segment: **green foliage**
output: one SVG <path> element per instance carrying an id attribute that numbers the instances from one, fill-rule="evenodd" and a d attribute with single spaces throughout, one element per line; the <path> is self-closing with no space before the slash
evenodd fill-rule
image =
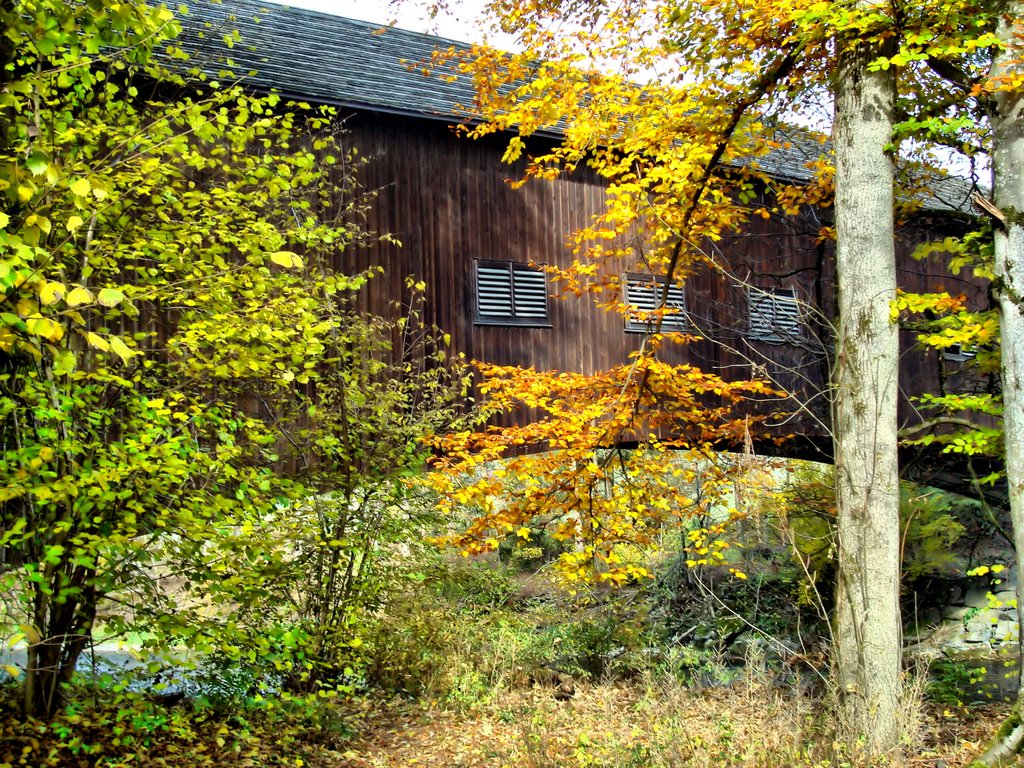
<path id="1" fill-rule="evenodd" d="M 4 746 L 2 759 L 19 759 L 16 764 L 60 768 L 92 768 L 96 766 L 147 765 L 187 766 L 191 768 L 214 768 L 260 764 L 269 766 L 310 764 L 319 753 L 340 746 L 352 733 L 351 727 L 327 701 L 312 699 L 281 699 L 237 703 L 229 710 L 206 707 L 167 706 L 143 694 L 103 689 L 97 698 L 97 691 L 74 687 L 69 694 L 70 702 L 47 722 L 21 716 L 15 690 L 7 685 L 0 693 L 0 741 Z"/>
<path id="2" fill-rule="evenodd" d="M 903 326 L 913 331 L 921 347 L 938 353 L 940 363 L 948 352 L 961 352 L 960 371 L 940 375 L 940 391 L 923 394 L 916 398 L 923 411 L 932 416 L 925 423 L 908 431 L 904 437 L 907 444 L 940 446 L 943 452 L 970 457 L 1000 457 L 1005 453 L 1002 423 L 1003 406 L 999 383 L 1001 351 L 998 314 L 993 307 L 969 307 L 963 297 L 952 297 L 947 294 L 901 294 L 893 309 Z M 975 230 L 959 238 L 950 237 L 939 243 L 924 243 L 916 249 L 914 256 L 922 259 L 939 252 L 946 261 L 950 274 L 957 275 L 970 271 L 977 279 L 994 280 L 993 227 L 985 220 Z M 991 484 L 1000 480 L 1004 472 L 997 471 L 975 480 L 976 485 Z"/>
<path id="3" fill-rule="evenodd" d="M 835 545 L 834 541 L 835 507 L 832 467 L 805 465 L 794 473 L 786 487 L 770 504 L 770 510 L 778 520 L 784 540 L 788 542 L 806 578 L 801 580 L 800 600 L 810 602 L 820 599 L 822 592 L 831 592 L 828 588 L 818 589 L 818 583 L 829 584 L 834 572 Z M 902 573 L 906 583 L 928 575 L 941 574 L 955 564 L 954 546 L 967 529 L 956 517 L 960 511 L 958 503 L 950 496 L 934 489 L 926 489 L 906 483 L 901 485 L 900 518 L 902 537 Z"/>
<path id="4" fill-rule="evenodd" d="M 418 579 L 431 594 L 461 607 L 466 611 L 484 613 L 513 606 L 518 597 L 518 587 L 511 579 L 507 569 L 494 566 L 484 561 L 476 561 L 464 558 L 435 557 L 427 560 L 418 574 Z"/>
<path id="5" fill-rule="evenodd" d="M 525 679 L 525 671 L 541 663 L 546 648 L 541 636 L 533 630 L 528 618 L 509 611 L 507 606 L 515 591 L 508 570 L 464 561 L 453 561 L 437 556 L 428 558 L 417 579 L 409 581 L 406 591 L 393 593 L 385 611 L 379 614 L 368 628 L 367 664 L 370 681 L 386 690 L 425 695 L 457 705 L 472 705 L 489 699 L 495 693 Z"/>
<path id="6" fill-rule="evenodd" d="M 372 274 L 342 275 L 335 270 L 337 254 L 369 239 L 358 226 L 369 203 L 353 176 L 359 156 L 347 146 L 332 112 L 170 73 L 150 56 L 158 48 L 175 58 L 173 14 L 141 3 L 43 2 L 0 11 L 4 26 L 0 56 L 9 74 L 0 103 L 0 547 L 0 589 L 8 618 L 5 633 L 29 647 L 23 706 L 28 714 L 53 715 L 98 619 L 111 631 L 140 633 L 154 652 L 174 645 L 266 662 L 296 690 L 314 691 L 345 667 L 357 649 L 360 614 L 376 600 L 371 576 L 388 565 L 381 546 L 416 533 L 402 477 L 423 465 L 417 435 L 452 424 L 469 380 L 447 356 L 445 336 L 421 324 L 416 304 L 424 286 L 410 282 L 411 305 L 395 308 L 387 320 L 357 311 L 358 292 Z M 161 588 L 157 575 L 181 582 L 178 595 Z"/>
<path id="7" fill-rule="evenodd" d="M 950 496 L 939 491 L 921 489 L 905 483 L 901 490 L 901 523 L 903 531 L 903 577 L 912 581 L 923 576 L 947 572 L 956 564 L 955 545 L 964 533 L 966 528 L 956 517 L 961 508 Z"/>
<path id="8" fill-rule="evenodd" d="M 980 672 L 979 668 L 970 666 L 962 662 L 939 659 L 931 664 L 929 670 L 929 676 L 926 686 L 926 695 L 930 701 L 942 704 L 953 705 L 961 705 L 968 688 L 977 683 Z"/>
<path id="9" fill-rule="evenodd" d="M 286 434 L 306 489 L 317 491 L 290 503 L 279 503 L 256 521 L 221 542 L 219 580 L 196 578 L 207 596 L 239 604 L 228 621 L 251 631 L 235 651 L 273 663 L 273 673 L 295 662 L 283 679 L 287 690 L 312 693 L 361 668 L 369 614 L 380 609 L 390 592 L 417 578 L 417 561 L 423 557 L 426 533 L 436 522 L 432 497 L 405 481 L 424 466 L 417 435 L 458 423 L 469 381 L 457 361 L 448 361 L 441 334 L 422 326 L 417 304 L 395 310 L 398 321 L 365 317 L 348 310 L 339 318 L 330 369 L 318 374 L 316 395 L 295 398 L 299 411 L 292 422 L 282 419 L 274 426 Z M 268 649 L 262 639 L 270 628 L 277 645 Z M 413 301 L 418 303 L 422 287 L 409 283 Z M 402 342 L 398 350 L 392 345 L 394 336 Z"/>
<path id="10" fill-rule="evenodd" d="M 546 631 L 557 656 L 552 660 L 559 668 L 588 679 L 598 680 L 606 676 L 627 677 L 642 670 L 647 665 L 642 652 L 654 639 L 653 627 L 647 622 L 643 611 L 607 603 L 568 616 Z"/>
<path id="11" fill-rule="evenodd" d="M 514 563 L 517 568 L 523 571 L 534 571 L 560 557 L 567 549 L 566 543 L 557 539 L 544 529 L 540 528 L 534 528 L 529 531 L 529 536 L 516 534 L 509 535 L 501 543 L 498 548 L 498 554 L 501 561 Z"/>

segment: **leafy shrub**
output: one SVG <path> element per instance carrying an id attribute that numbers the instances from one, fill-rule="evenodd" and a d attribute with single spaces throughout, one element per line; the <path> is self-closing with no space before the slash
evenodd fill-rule
<path id="1" fill-rule="evenodd" d="M 219 712 L 236 712 L 261 695 L 277 695 L 282 689 L 282 676 L 269 670 L 267 666 L 247 663 L 219 651 L 202 659 L 195 669 L 184 674 L 183 679 L 176 688 L 199 707 L 209 707 Z"/>
<path id="2" fill-rule="evenodd" d="M 628 677 L 643 670 L 648 664 L 646 651 L 655 642 L 656 630 L 649 620 L 645 605 L 640 600 L 625 607 L 612 599 L 594 607 L 586 608 L 579 613 L 566 615 L 545 630 L 546 646 L 552 649 L 549 657 L 542 661 L 574 674 L 597 680 L 604 677 Z"/>
<path id="3" fill-rule="evenodd" d="M 498 553 L 501 562 L 511 564 L 519 570 L 524 571 L 534 571 L 561 556 L 567 549 L 566 543 L 555 538 L 546 530 L 542 528 L 531 528 L 528 539 L 516 534 L 511 534 L 505 538 L 499 546 Z"/>
<path id="4" fill-rule="evenodd" d="M 962 703 L 965 692 L 969 687 L 977 682 L 979 669 L 968 665 L 962 662 L 940 659 L 930 664 L 928 679 L 925 689 L 925 693 L 928 699 L 936 703 L 950 705 L 958 705 Z"/>
<path id="5" fill-rule="evenodd" d="M 414 578 L 438 598 L 461 606 L 467 610 L 485 612 L 512 605 L 518 596 L 518 587 L 511 579 L 508 570 L 484 561 L 459 557 L 455 558 L 435 554 L 425 567 L 419 570 Z"/>
<path id="6" fill-rule="evenodd" d="M 314 764 L 317 753 L 338 747 L 354 734 L 348 720 L 329 699 L 318 697 L 298 698 L 278 695 L 268 699 L 246 698 L 226 708 L 179 704 L 171 707 L 147 693 L 122 691 L 105 685 L 84 687 L 73 684 L 68 690 L 67 703 L 49 722 L 21 716 L 16 686 L 8 682 L 0 691 L 0 761 L 18 755 L 18 764 L 46 768 L 94 768 L 98 766 L 158 765 L 183 768 L 212 768 Z"/>
<path id="7" fill-rule="evenodd" d="M 834 529 L 836 517 L 833 468 L 829 466 L 805 464 L 793 476 L 789 484 L 769 505 L 784 540 L 790 544 L 797 563 L 806 574 L 801 583 L 799 596 L 802 601 L 809 601 L 831 592 L 830 586 L 834 578 Z M 940 491 L 903 482 L 900 491 L 900 519 L 902 542 L 904 583 L 909 584 L 920 578 L 942 573 L 955 563 L 954 546 L 966 529 L 957 518 L 960 511 L 954 498 Z"/>
<path id="8" fill-rule="evenodd" d="M 426 695 L 459 706 L 469 706 L 488 699 L 496 692 L 525 682 L 529 669 L 544 661 L 544 636 L 537 632 L 526 617 L 509 610 L 518 592 L 507 568 L 482 562 L 436 556 L 407 583 L 406 590 L 394 593 L 368 626 L 365 652 L 368 682 L 385 690 L 411 695 Z"/>

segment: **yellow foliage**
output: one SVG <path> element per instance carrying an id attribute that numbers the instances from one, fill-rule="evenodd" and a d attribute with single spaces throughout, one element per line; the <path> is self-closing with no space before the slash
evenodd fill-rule
<path id="1" fill-rule="evenodd" d="M 686 544 L 695 564 L 718 564 L 726 560 L 728 522 L 741 516 L 724 502 L 732 489 L 731 468 L 712 459 L 718 446 L 741 442 L 756 419 L 733 412 L 739 404 L 778 394 L 762 381 L 729 382 L 686 365 L 673 365 L 642 355 L 631 365 L 591 375 L 479 364 L 485 414 L 493 416 L 535 408 L 542 416 L 533 423 L 432 437 L 430 446 L 439 454 L 427 482 L 440 493 L 442 510 L 473 516 L 466 528 L 442 540 L 471 555 L 495 549 L 508 532 L 527 539 L 531 529 L 542 528 L 559 540 L 577 540 L 580 548 L 563 555 L 557 565 L 570 581 L 593 580 L 616 585 L 651 576 L 650 571 L 620 550 L 624 544 L 644 550 L 655 549 L 666 526 L 689 525 L 712 514 L 724 522 L 695 525 Z"/>

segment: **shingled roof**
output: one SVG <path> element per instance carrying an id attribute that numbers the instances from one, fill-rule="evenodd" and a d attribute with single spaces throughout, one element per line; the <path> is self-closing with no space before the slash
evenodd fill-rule
<path id="1" fill-rule="evenodd" d="M 812 181 L 814 173 L 811 165 L 823 156 L 829 157 L 832 153 L 831 141 L 801 128 L 792 126 L 779 126 L 774 129 L 773 139 L 780 145 L 758 160 L 758 169 L 777 178 L 803 183 Z M 903 183 L 927 192 L 908 193 L 897 189 L 897 196 L 904 202 L 917 201 L 926 211 L 974 214 L 971 195 L 977 188 L 967 179 L 949 174 L 937 169 L 907 163 L 899 169 Z"/>
<path id="2" fill-rule="evenodd" d="M 257 0 L 194 0 L 182 20 L 183 31 L 178 43 L 190 55 L 190 62 L 219 77 L 226 68 L 232 76 L 262 89 L 273 90 L 293 99 L 355 109 L 451 121 L 464 119 L 475 95 L 470 78 L 445 79 L 443 70 L 427 75 L 417 64 L 428 60 L 437 49 L 469 50 L 469 44 L 435 36 Z M 780 128 L 782 145 L 758 161 L 762 172 L 799 182 L 813 178 L 807 164 L 831 152 L 829 145 L 800 128 Z M 928 210 L 969 212 L 971 186 L 965 179 L 935 174 L 929 184 L 933 188 L 924 203 Z M 231 36 L 230 48 L 224 41 Z"/>
<path id="3" fill-rule="evenodd" d="M 451 83 L 436 75 L 426 76 L 416 64 L 430 59 L 432 52 L 452 46 L 466 51 L 469 45 L 434 36 L 257 0 L 226 0 L 220 3 L 197 0 L 189 4 L 189 14 L 180 19 L 184 30 L 179 41 L 194 62 L 212 74 L 229 67 L 231 74 L 262 89 L 273 89 L 290 98 L 351 108 L 450 120 L 459 113 L 458 105 L 473 105 L 473 84 L 465 77 Z M 228 49 L 224 38 L 237 31 L 238 37 Z"/>

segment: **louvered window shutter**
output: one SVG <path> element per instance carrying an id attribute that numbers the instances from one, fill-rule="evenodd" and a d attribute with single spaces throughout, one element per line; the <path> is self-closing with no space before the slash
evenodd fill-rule
<path id="1" fill-rule="evenodd" d="M 513 291 L 513 313 L 515 317 L 547 320 L 547 300 L 546 277 L 544 272 L 521 265 L 513 263 L 511 268 Z"/>
<path id="2" fill-rule="evenodd" d="M 625 288 L 624 301 L 630 307 L 625 326 L 627 331 L 648 331 L 655 327 L 657 319 L 656 311 L 660 307 L 665 284 L 665 278 L 651 275 L 626 274 L 623 283 Z M 669 285 L 661 327 L 663 332 L 689 330 L 689 325 L 686 314 L 685 289 L 675 285 Z"/>
<path id="3" fill-rule="evenodd" d="M 748 336 L 755 340 L 777 343 L 793 343 L 802 337 L 799 304 L 793 289 L 769 289 L 751 288 L 748 293 Z"/>
<path id="4" fill-rule="evenodd" d="M 510 262 L 478 261 L 476 263 L 476 322 L 480 324 L 544 326 L 549 325 L 546 277 L 544 272 L 519 263 Z"/>

